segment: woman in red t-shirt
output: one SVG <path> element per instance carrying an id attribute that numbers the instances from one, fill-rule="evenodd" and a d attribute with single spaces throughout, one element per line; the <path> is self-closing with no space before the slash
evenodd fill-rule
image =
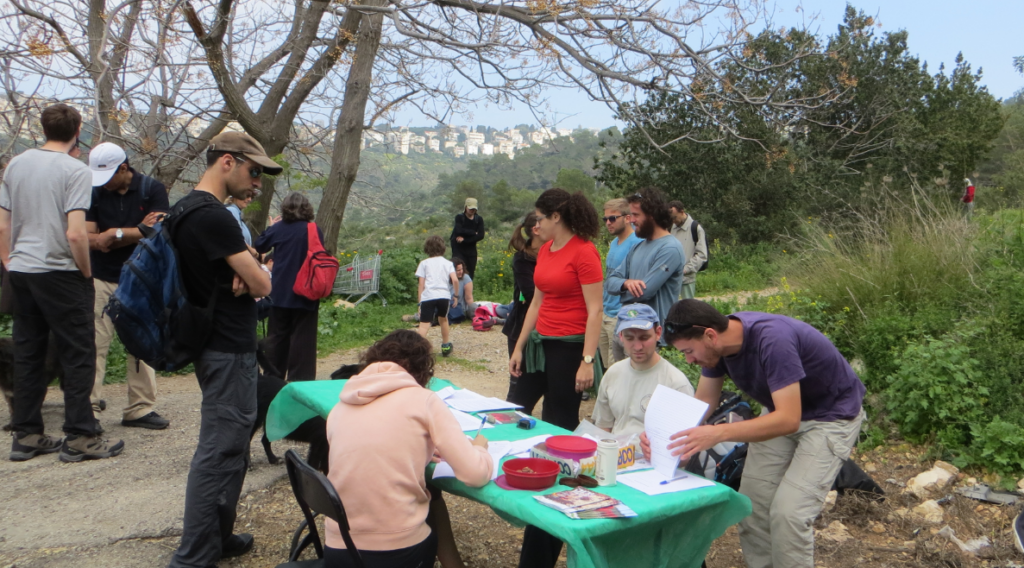
<path id="1" fill-rule="evenodd" d="M 539 236 L 546 242 L 539 250 L 534 277 L 536 288 L 533 300 L 526 314 L 521 333 L 509 362 L 510 373 L 519 378 L 510 400 L 529 409 L 543 396 L 542 420 L 573 431 L 579 424 L 581 393 L 594 384 L 595 374 L 601 372 L 597 352 L 602 310 L 603 269 L 598 251 L 591 241 L 600 232 L 597 212 L 582 193 L 570 194 L 561 188 L 546 190 L 535 203 Z M 543 350 L 543 368 L 534 367 L 540 355 L 536 350 Z"/>

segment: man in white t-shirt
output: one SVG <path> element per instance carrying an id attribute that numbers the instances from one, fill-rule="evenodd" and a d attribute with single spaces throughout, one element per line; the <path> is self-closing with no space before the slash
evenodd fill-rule
<path id="1" fill-rule="evenodd" d="M 456 305 L 457 297 L 451 290 L 458 290 L 458 281 L 453 263 L 443 257 L 446 247 L 443 240 L 437 236 L 431 236 L 424 243 L 424 252 L 430 257 L 420 262 L 415 273 L 418 278 L 419 323 L 418 332 L 425 338 L 435 317 L 439 321 L 442 333 L 442 341 L 441 352 L 443 357 L 448 357 L 454 348 L 449 339 L 449 323 L 447 317 L 449 307 Z"/>
<path id="2" fill-rule="evenodd" d="M 644 416 L 651 397 L 657 386 L 661 384 L 694 397 L 694 390 L 684 373 L 658 355 L 658 342 L 662 334 L 657 313 L 650 306 L 643 304 L 628 304 L 622 306 L 618 312 L 615 332 L 619 335 L 627 357 L 606 370 L 600 387 L 592 419 L 595 425 L 616 435 L 641 433 L 644 429 Z"/>

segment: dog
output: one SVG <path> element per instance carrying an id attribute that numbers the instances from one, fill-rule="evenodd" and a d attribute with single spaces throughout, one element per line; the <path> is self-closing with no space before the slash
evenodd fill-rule
<path id="1" fill-rule="evenodd" d="M 0 342 L 0 390 L 9 410 L 9 415 L 13 418 L 14 346 L 13 337 L 1 337 Z M 44 373 L 51 380 L 56 379 L 62 391 L 64 377 L 63 368 L 58 359 L 59 350 L 57 349 L 55 336 L 51 332 L 49 339 L 44 367 Z M 5 431 L 12 431 L 13 425 L 9 422 L 1 428 Z"/>

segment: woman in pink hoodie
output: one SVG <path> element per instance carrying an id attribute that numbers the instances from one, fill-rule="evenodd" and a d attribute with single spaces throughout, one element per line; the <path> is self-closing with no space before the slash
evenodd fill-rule
<path id="1" fill-rule="evenodd" d="M 327 435 L 330 446 L 330 480 L 336 489 L 345 508 L 354 542 L 368 568 L 382 568 L 394 566 L 431 568 L 438 551 L 438 538 L 442 538 L 442 550 L 454 545 L 449 526 L 436 526 L 441 535 L 435 534 L 427 523 L 432 495 L 425 482 L 425 469 L 436 452 L 451 465 L 457 478 L 468 486 L 484 486 L 491 478 L 493 463 L 487 452 L 487 440 L 481 436 L 470 443 L 443 401 L 425 386 L 432 376 L 434 362 L 431 343 L 412 330 L 396 330 L 369 348 L 362 358 L 366 368 L 345 385 L 327 421 Z M 332 567 L 351 566 L 351 560 L 336 522 L 327 519 L 325 565 Z"/>

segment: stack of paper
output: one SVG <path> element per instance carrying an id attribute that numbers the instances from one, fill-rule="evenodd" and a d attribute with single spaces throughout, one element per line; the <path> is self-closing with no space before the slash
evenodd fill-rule
<path id="1" fill-rule="evenodd" d="M 462 431 L 475 433 L 480 427 L 482 420 L 481 418 L 472 416 L 464 412 L 449 407 L 449 409 L 458 422 Z M 493 428 L 493 425 L 484 422 L 483 429 Z"/>
<path id="2" fill-rule="evenodd" d="M 500 466 L 500 462 L 509 451 L 512 446 L 512 442 L 504 441 L 493 441 L 488 443 L 488 453 L 492 460 L 493 467 L 492 470 L 491 480 L 496 479 L 501 471 Z M 432 477 L 434 479 L 449 477 L 456 477 L 451 465 L 444 460 L 436 464 Z"/>
<path id="3" fill-rule="evenodd" d="M 435 393 L 440 397 L 452 408 L 465 412 L 479 412 L 522 408 L 522 406 L 493 397 L 485 397 L 468 389 L 454 390 L 450 386 Z"/>

